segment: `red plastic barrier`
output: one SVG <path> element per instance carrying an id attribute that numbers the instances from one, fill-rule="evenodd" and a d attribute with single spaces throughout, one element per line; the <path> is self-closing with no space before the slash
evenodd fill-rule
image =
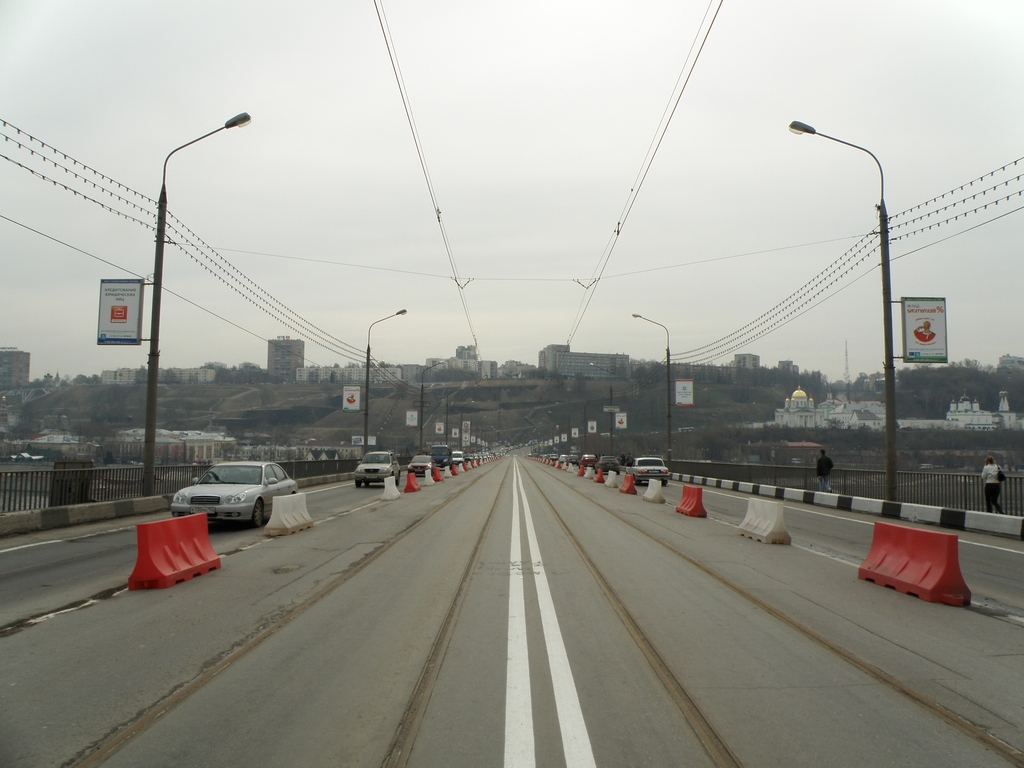
<path id="1" fill-rule="evenodd" d="M 561 462 L 562 461 L 556 461 L 555 468 L 557 469 L 561 469 L 563 468 Z"/>
<path id="2" fill-rule="evenodd" d="M 682 497 L 680 503 L 676 508 L 676 512 L 690 516 L 706 518 L 707 512 L 702 503 L 702 486 L 684 485 Z"/>
<path id="3" fill-rule="evenodd" d="M 435 465 L 432 470 L 432 479 L 436 482 L 443 482 L 443 477 L 441 471 L 439 467 Z"/>
<path id="4" fill-rule="evenodd" d="M 585 474 L 585 470 L 586 470 L 585 466 L 581 465 L 580 464 L 577 474 L 578 477 L 583 477 Z"/>
<path id="5" fill-rule="evenodd" d="M 137 561 L 128 582 L 129 589 L 166 588 L 221 567 L 221 561 L 210 544 L 207 514 L 194 514 L 137 525 Z"/>
<path id="6" fill-rule="evenodd" d="M 459 474 L 458 470 L 458 466 L 456 463 L 452 463 L 450 466 L 451 473 L 453 476 L 457 476 Z"/>
<path id="7" fill-rule="evenodd" d="M 619 489 L 620 494 L 621 493 L 636 495 L 637 491 L 635 485 L 635 480 L 633 474 L 626 474 L 622 483 Z"/>
<path id="8" fill-rule="evenodd" d="M 419 485 L 414 471 L 407 471 L 407 481 L 403 493 L 417 492 L 421 490 L 421 486 Z"/>
<path id="9" fill-rule="evenodd" d="M 965 606 L 971 603 L 971 593 L 961 574 L 958 557 L 958 535 L 922 530 L 906 526 L 875 521 L 870 551 L 858 571 L 859 578 L 892 587 L 901 593 L 913 595 L 930 602 L 939 602 L 956 606 Z"/>
<path id="10" fill-rule="evenodd" d="M 594 479 L 594 483 L 604 483 L 605 479 L 603 472 L 603 469 L 599 468 Z"/>

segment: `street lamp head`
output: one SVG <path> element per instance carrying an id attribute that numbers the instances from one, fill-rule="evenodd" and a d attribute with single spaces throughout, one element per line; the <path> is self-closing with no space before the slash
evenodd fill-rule
<path id="1" fill-rule="evenodd" d="M 634 313 L 632 315 L 633 318 L 644 319 L 640 314 Z"/>
<path id="2" fill-rule="evenodd" d="M 224 128 L 227 129 L 238 127 L 244 127 L 251 123 L 251 116 L 247 113 L 243 112 L 230 119 L 225 123 Z"/>
<path id="3" fill-rule="evenodd" d="M 793 133 L 798 135 L 805 134 L 816 135 L 816 129 L 805 123 L 798 121 L 792 121 L 789 126 L 789 130 Z"/>
<path id="4" fill-rule="evenodd" d="M 395 313 L 396 316 L 399 316 L 407 314 L 407 310 L 406 309 L 402 309 Z"/>

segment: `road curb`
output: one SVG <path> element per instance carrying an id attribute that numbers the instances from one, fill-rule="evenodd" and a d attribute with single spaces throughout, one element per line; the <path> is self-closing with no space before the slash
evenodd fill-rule
<path id="1" fill-rule="evenodd" d="M 754 484 L 686 474 L 671 473 L 672 479 L 681 482 L 794 501 L 812 505 L 852 511 L 957 530 L 985 533 L 1024 541 L 1024 517 L 1012 516 L 907 503 L 893 502 L 797 489 Z"/>

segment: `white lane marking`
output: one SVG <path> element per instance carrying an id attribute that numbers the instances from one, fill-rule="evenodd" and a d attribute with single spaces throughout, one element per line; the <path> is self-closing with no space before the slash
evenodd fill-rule
<path id="1" fill-rule="evenodd" d="M 536 764 L 531 689 L 526 622 L 524 573 L 521 542 L 519 498 L 513 481 L 513 501 L 510 558 L 508 648 L 504 761 L 505 768 L 534 768 Z"/>
<path id="2" fill-rule="evenodd" d="M 786 508 L 798 512 L 810 514 L 863 525 L 873 526 L 875 521 L 871 520 L 866 521 L 821 511 L 808 509 L 786 505 Z M 1020 555 L 1024 555 L 1023 551 L 969 540 L 961 538 L 958 541 L 963 544 Z M 718 491 L 710 491 L 708 495 L 718 495 L 736 499 L 736 496 Z M 973 531 L 963 531 L 966 533 L 973 533 Z M 888 519 L 881 521 L 886 522 Z"/>
<path id="3" fill-rule="evenodd" d="M 521 496 L 530 552 L 534 563 L 535 580 L 544 636 L 548 657 L 567 768 L 597 768 L 566 650 L 555 611 L 551 593 L 537 540 L 529 505 L 518 471 L 513 479 L 518 485 Z"/>
<path id="4" fill-rule="evenodd" d="M 0 554 L 3 554 L 16 551 L 35 547 L 63 542 L 63 539 L 59 539 L 55 540 L 44 541 L 7 548 L 0 550 Z"/>

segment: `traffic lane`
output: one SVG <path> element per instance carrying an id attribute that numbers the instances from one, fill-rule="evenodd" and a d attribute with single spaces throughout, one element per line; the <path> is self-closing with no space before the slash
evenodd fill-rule
<path id="1" fill-rule="evenodd" d="M 222 558 L 222 568 L 167 589 L 125 592 L 81 610 L 62 614 L 0 640 L 0 761 L 0 765 L 52 766 L 63 763 L 202 672 L 353 564 L 414 523 L 445 500 L 443 496 L 420 492 L 389 504 L 379 503 L 291 536 L 272 539 Z M 234 719 L 216 718 L 221 728 Z"/>
<path id="2" fill-rule="evenodd" d="M 573 504 L 573 491 L 551 487 L 551 502 L 567 511 L 569 524 L 671 667 L 745 765 L 929 765 L 1004 764 L 975 743 L 775 618 L 721 583 L 605 511 Z M 583 489 L 655 534 L 660 536 L 799 619 L 809 613 L 819 633 L 840 638 L 858 651 L 865 644 L 891 659 L 901 653 L 899 671 L 963 689 L 968 679 L 950 682 L 958 674 L 927 657 L 962 652 L 964 636 L 977 641 L 986 637 L 989 619 L 960 611 L 951 621 L 947 607 L 915 601 L 908 608 L 907 597 L 857 580 L 848 565 L 800 549 L 752 543 L 721 522 L 679 516 L 666 505 L 645 504 L 634 497 Z M 876 615 L 870 630 L 857 625 L 863 612 Z M 988 697 L 993 704 L 1005 708 L 1006 689 Z M 906 623 L 921 621 L 911 638 Z M 1010 727 L 1007 721 L 989 716 L 994 725 Z M 932 633 L 942 649 L 928 648 Z M 921 640 L 912 650 L 899 645 Z M 882 611 L 874 607 L 878 599 L 886 604 Z M 836 613 L 850 609 L 850 620 Z M 989 687 L 995 678 L 983 680 L 982 687 Z M 829 608 L 830 595 L 835 595 L 836 606 Z"/>
<path id="3" fill-rule="evenodd" d="M 785 501 L 785 524 L 798 545 L 818 546 L 827 553 L 838 555 L 857 565 L 865 559 L 870 549 L 875 522 L 886 522 L 913 527 L 922 530 L 957 535 L 959 539 L 958 557 L 962 574 L 976 599 L 982 598 L 1012 609 L 1016 615 L 1024 616 L 1024 542 L 975 532 L 958 531 L 900 520 L 889 520 L 868 514 L 836 510 Z M 745 513 L 749 495 L 715 489 L 705 489 L 703 495 L 705 506 L 710 512 L 738 525 Z"/>
<path id="4" fill-rule="evenodd" d="M 528 477 L 523 480 L 527 500 L 518 519 L 513 517 L 511 482 L 503 489 L 498 517 L 491 528 L 410 756 L 409 766 L 503 766 L 507 738 L 512 752 L 524 751 L 545 767 L 565 765 L 566 743 L 572 750 L 579 732 L 566 725 L 583 717 L 589 748 L 598 765 L 710 765 L 704 751 L 662 687 Z M 518 665 L 508 662 L 515 654 L 515 603 L 509 595 L 518 588 L 524 589 L 527 664 Z M 580 708 L 568 714 L 556 704 L 555 678 L 566 694 L 568 683 L 557 659 L 565 653 Z M 541 600 L 545 580 L 550 587 L 559 632 L 541 617 Z M 526 517 L 528 505 L 539 551 L 533 549 Z M 586 756 L 573 751 L 577 765 L 586 765 Z M 514 524 L 520 536 L 509 551 Z M 517 706 L 525 708 L 525 716 L 517 717 Z"/>
<path id="5" fill-rule="evenodd" d="M 47 614 L 126 586 L 137 556 L 137 540 L 134 523 L 129 525 L 122 520 L 41 532 L 22 541 L 20 537 L 3 540 L 7 547 L 0 547 L 0 628 L 29 618 Z M 311 518 L 317 521 L 374 503 L 381 494 L 357 493 L 349 483 L 312 489 L 306 496 Z M 254 545 L 266 538 L 264 532 L 237 522 L 212 520 L 209 527 L 211 543 L 217 553 L 223 554 Z M 141 516 L 135 522 L 150 522 L 169 518 L 167 511 L 153 515 Z"/>
<path id="6" fill-rule="evenodd" d="M 466 479 L 469 486 L 464 494 L 415 529 L 349 581 L 325 597 L 236 662 L 107 761 L 107 766 L 300 766 L 379 765 L 384 758 L 485 521 L 504 473 L 497 472 Z M 399 507 L 397 502 L 377 510 L 383 517 Z M 429 495 L 425 492 L 410 495 L 411 504 Z"/>

